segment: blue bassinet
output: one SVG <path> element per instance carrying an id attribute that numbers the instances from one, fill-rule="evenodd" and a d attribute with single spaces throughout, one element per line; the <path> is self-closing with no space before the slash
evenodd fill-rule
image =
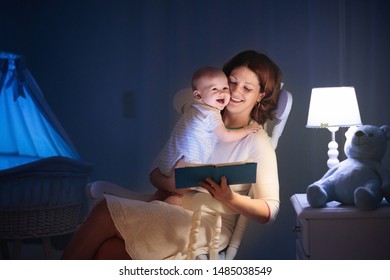
<path id="1" fill-rule="evenodd" d="M 20 258 L 20 247 L 22 240 L 29 239 L 42 238 L 46 246 L 50 237 L 62 235 L 73 232 L 80 222 L 80 213 L 84 194 L 84 190 L 91 172 L 91 166 L 81 161 L 79 155 L 62 127 L 48 106 L 41 91 L 26 66 L 22 56 L 1 51 L 0 56 L 0 242 L 3 259 L 9 257 L 7 240 L 15 240 L 14 253 L 13 258 Z"/>

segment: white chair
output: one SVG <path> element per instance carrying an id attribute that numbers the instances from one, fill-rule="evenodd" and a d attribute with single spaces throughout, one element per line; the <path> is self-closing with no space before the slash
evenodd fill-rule
<path id="1" fill-rule="evenodd" d="M 189 240 L 187 259 L 197 259 L 207 258 L 207 256 L 196 256 L 196 245 L 201 216 L 202 206 L 205 206 L 215 211 L 216 215 L 214 227 L 212 230 L 212 237 L 210 241 L 209 250 L 210 254 L 208 259 L 214 259 L 223 258 L 229 260 L 234 259 L 241 242 L 246 226 L 247 220 L 243 215 L 239 215 L 230 241 L 228 247 L 220 254 L 218 245 L 220 232 L 222 224 L 221 214 L 236 214 L 215 199 L 209 193 L 194 191 L 189 191 L 183 198 L 183 206 L 194 211 L 192 219 L 192 225 Z M 265 128 L 271 139 L 272 145 L 276 149 L 280 137 L 287 121 L 291 108 L 293 99 L 291 93 L 282 89 L 279 98 L 277 111 L 274 120 L 269 121 L 265 124 Z M 86 196 L 93 201 L 102 199 L 104 194 L 110 194 L 132 199 L 144 200 L 147 196 L 133 192 L 127 189 L 114 184 L 95 182 L 86 186 Z M 178 92 L 174 97 L 173 106 L 177 112 L 182 113 L 192 101 L 192 92 L 189 87 Z M 252 190 L 250 189 L 248 194 L 248 198 L 252 197 Z"/>
<path id="2" fill-rule="evenodd" d="M 196 246 L 201 220 L 202 205 L 215 211 L 215 223 L 212 230 L 211 239 L 209 245 L 209 258 L 214 259 L 223 258 L 227 260 L 233 260 L 239 247 L 247 224 L 247 220 L 243 215 L 239 215 L 238 219 L 234 228 L 233 234 L 227 248 L 221 256 L 218 245 L 220 239 L 219 235 L 221 231 L 222 223 L 221 214 L 236 214 L 219 202 L 213 198 L 208 193 L 193 191 L 189 191 L 185 196 L 183 200 L 183 206 L 194 211 L 192 219 L 192 227 L 190 233 L 187 255 L 187 259 L 195 259 L 205 257 L 196 255 Z M 287 121 L 292 105 L 292 96 L 290 92 L 281 89 L 276 116 L 272 121 L 268 121 L 265 125 L 266 130 L 271 139 L 272 144 L 275 150 L 280 137 Z M 189 99 L 189 95 L 185 96 L 186 92 L 180 92 L 175 96 L 174 103 L 175 108 L 179 113 L 184 109 Z M 248 197 L 252 197 L 252 191 L 250 188 Z"/>

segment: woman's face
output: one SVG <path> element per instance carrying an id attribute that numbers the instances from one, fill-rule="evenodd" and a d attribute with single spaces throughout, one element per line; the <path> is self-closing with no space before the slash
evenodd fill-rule
<path id="1" fill-rule="evenodd" d="M 260 88 L 259 81 L 256 74 L 252 71 L 246 67 L 243 66 L 233 69 L 229 77 L 228 77 L 231 94 L 231 99 L 226 108 L 230 113 L 244 113 L 250 116 L 250 113 L 257 101 L 260 101 L 264 95 L 264 93 L 260 93 Z"/>

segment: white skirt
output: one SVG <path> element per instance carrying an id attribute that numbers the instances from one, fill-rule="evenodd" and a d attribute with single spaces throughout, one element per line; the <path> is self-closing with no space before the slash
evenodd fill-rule
<path id="1" fill-rule="evenodd" d="M 186 259 L 187 255 L 187 249 L 191 224 L 192 211 L 187 210 L 180 206 L 173 205 L 160 201 L 145 202 L 121 198 L 109 195 L 105 195 L 110 213 L 116 227 L 124 239 L 127 253 L 134 259 L 143 260 L 172 259 Z M 201 226 L 199 234 L 197 254 L 208 254 L 208 244 L 210 240 L 212 225 L 214 221 L 213 213 L 203 213 L 202 214 Z M 220 251 L 227 247 L 232 232 L 234 216 L 223 217 L 220 246 Z"/>

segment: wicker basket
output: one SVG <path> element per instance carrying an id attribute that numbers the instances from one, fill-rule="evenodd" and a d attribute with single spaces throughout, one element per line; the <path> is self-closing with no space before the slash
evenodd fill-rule
<path id="1" fill-rule="evenodd" d="M 72 232 L 75 230 L 80 220 L 80 212 L 84 193 L 84 189 L 92 168 L 88 165 L 79 161 L 62 157 L 50 157 L 27 164 L 0 171 L 0 239 L 17 239 L 40 238 L 60 235 Z"/>

